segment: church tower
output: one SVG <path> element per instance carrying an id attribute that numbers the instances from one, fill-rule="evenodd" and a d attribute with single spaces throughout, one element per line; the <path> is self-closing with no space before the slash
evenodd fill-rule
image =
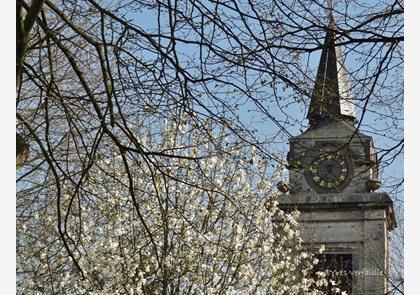
<path id="1" fill-rule="evenodd" d="M 388 254 L 389 234 L 396 226 L 392 200 L 385 192 L 374 192 L 382 185 L 378 178 L 378 161 L 372 138 L 359 131 L 356 127 L 356 113 L 348 77 L 340 47 L 336 45 L 333 19 L 330 14 L 329 26 L 326 34 L 308 114 L 309 128 L 301 134 L 290 139 L 290 150 L 288 154 L 290 192 L 279 197 L 279 208 L 285 211 L 297 209 L 301 212 L 300 221 L 303 225 L 302 236 L 305 246 L 309 249 L 314 249 L 324 244 L 326 249 L 321 258 L 317 268 L 326 271 L 327 275 L 349 294 L 358 295 L 378 295 L 387 293 Z"/>

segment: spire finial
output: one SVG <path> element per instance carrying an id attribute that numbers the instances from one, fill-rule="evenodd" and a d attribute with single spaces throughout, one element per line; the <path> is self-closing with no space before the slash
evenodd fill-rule
<path id="1" fill-rule="evenodd" d="M 333 29 L 335 25 L 333 13 L 333 2 L 334 1 L 330 0 L 328 2 L 328 27 L 329 29 Z"/>

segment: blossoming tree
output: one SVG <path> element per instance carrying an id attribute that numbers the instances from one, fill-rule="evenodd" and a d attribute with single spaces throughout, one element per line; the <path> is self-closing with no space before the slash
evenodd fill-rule
<path id="1" fill-rule="evenodd" d="M 21 294 L 285 294 L 317 294 L 316 287 L 324 284 L 325 280 L 312 274 L 313 258 L 303 251 L 295 214 L 287 214 L 276 209 L 276 192 L 265 160 L 257 156 L 254 149 L 228 140 L 226 133 L 213 131 L 210 137 L 191 127 L 187 119 L 180 124 L 169 120 L 158 135 L 137 136 L 137 140 L 151 147 L 179 151 L 170 157 L 166 157 L 153 166 L 143 164 L 142 158 L 128 152 L 122 153 L 104 148 L 94 161 L 88 175 L 79 184 L 63 180 L 59 203 L 57 192 L 52 186 L 46 185 L 39 191 L 37 186 L 22 188 L 18 200 L 18 233 L 17 245 L 18 289 Z M 59 222 L 68 244 L 64 246 L 57 226 Z M 40 194 L 33 199 L 36 190 Z"/>

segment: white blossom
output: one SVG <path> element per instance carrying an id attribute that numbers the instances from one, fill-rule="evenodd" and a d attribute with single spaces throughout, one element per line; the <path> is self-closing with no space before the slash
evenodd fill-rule
<path id="1" fill-rule="evenodd" d="M 168 120 L 164 126 L 159 140 L 155 140 L 150 149 L 171 149 L 177 155 L 197 156 L 208 155 L 197 161 L 176 157 L 160 159 L 159 166 L 140 164 L 142 159 L 137 155 L 127 156 L 132 179 L 126 173 L 123 158 L 118 153 L 107 159 L 98 160 L 92 167 L 75 200 L 74 195 L 75 186 L 70 183 L 63 186 L 60 211 L 66 212 L 70 209 L 64 230 L 69 253 L 57 229 L 57 208 L 53 201 L 56 195 L 53 189 L 44 191 L 49 196 L 41 200 L 35 199 L 37 210 L 32 219 L 19 219 L 17 223 L 18 235 L 17 265 L 18 269 L 18 292 L 24 294 L 36 294 L 40 289 L 42 294 L 52 294 L 54 289 L 67 294 L 162 294 L 164 290 L 183 294 L 189 290 L 195 294 L 321 294 L 316 289 L 326 284 L 325 275 L 319 273 L 320 280 L 314 280 L 311 275 L 313 257 L 302 249 L 297 212 L 288 214 L 276 208 L 275 179 L 265 172 L 266 160 L 259 158 L 256 149 L 244 146 L 228 153 L 215 152 L 213 145 L 201 138 L 198 130 L 191 132 L 188 124 L 179 125 Z M 228 136 L 213 135 L 226 144 Z M 253 164 L 241 159 L 253 159 Z M 183 148 L 194 145 L 195 149 Z M 270 199 L 271 206 L 265 206 Z M 79 267 L 83 272 L 83 279 Z"/>

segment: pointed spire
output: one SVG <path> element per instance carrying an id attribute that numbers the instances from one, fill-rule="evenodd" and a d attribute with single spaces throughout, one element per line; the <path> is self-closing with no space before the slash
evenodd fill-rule
<path id="1" fill-rule="evenodd" d="M 334 31 L 335 26 L 332 12 L 332 8 L 329 11 L 329 22 L 317 74 L 313 93 L 307 117 L 309 119 L 310 127 L 315 127 L 327 122 L 335 120 L 344 120 L 354 124 L 356 120 L 355 109 L 353 99 L 348 80 L 349 75 L 344 66 L 344 62 L 343 55 L 339 46 L 336 46 L 335 34 Z"/>

